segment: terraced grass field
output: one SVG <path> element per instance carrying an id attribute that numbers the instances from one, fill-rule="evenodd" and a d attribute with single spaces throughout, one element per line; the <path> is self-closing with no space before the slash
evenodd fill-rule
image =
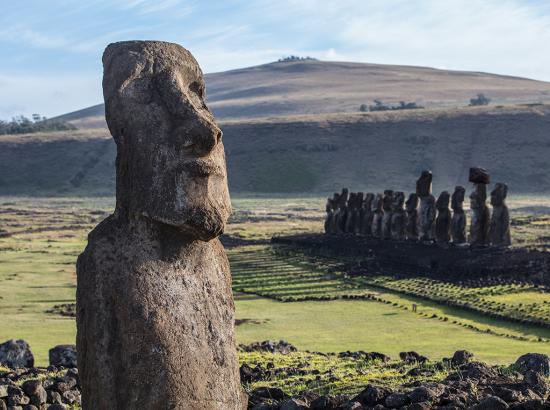
<path id="1" fill-rule="evenodd" d="M 496 319 L 488 315 L 492 309 L 501 308 L 506 315 L 518 314 L 548 321 L 549 303 L 545 290 L 523 285 L 497 285 L 480 288 L 466 287 L 418 278 L 396 281 L 389 277 L 349 277 L 339 269 L 341 261 L 325 258 L 313 258 L 276 247 L 265 241 L 274 235 L 321 231 L 324 199 L 318 198 L 234 198 L 235 213 L 227 232 L 231 238 L 240 240 L 228 247 L 234 280 L 238 324 L 237 333 L 239 342 L 246 343 L 267 339 L 286 339 L 301 349 L 328 352 L 351 350 L 379 351 L 394 357 L 401 351 L 416 350 L 434 359 L 450 356 L 457 349 L 471 349 L 482 359 L 496 363 L 510 363 L 523 353 L 531 351 L 550 353 L 550 331 L 546 328 Z M 56 305 L 75 303 L 75 259 L 85 245 L 86 233 L 113 208 L 113 199 L 50 199 L 0 198 L 0 341 L 12 338 L 23 338 L 29 341 L 40 365 L 47 365 L 47 350 L 57 344 L 74 342 L 75 330 L 74 318 L 46 312 Z M 519 210 L 514 213 L 514 235 L 519 246 L 545 247 L 544 237 L 550 235 L 550 225 L 544 222 L 549 216 L 543 212 L 544 199 L 520 198 L 515 204 Z M 443 303 L 451 297 L 473 306 L 478 304 L 488 311 L 467 309 Z"/>

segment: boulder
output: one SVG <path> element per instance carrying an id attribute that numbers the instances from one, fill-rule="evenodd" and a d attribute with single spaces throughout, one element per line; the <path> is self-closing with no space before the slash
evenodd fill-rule
<path id="1" fill-rule="evenodd" d="M 77 358 L 76 345 L 59 345 L 49 350 L 49 361 L 50 365 L 58 367 L 61 366 L 69 368 L 73 368 L 77 367 Z"/>
<path id="2" fill-rule="evenodd" d="M 12 339 L 0 344 L 0 364 L 13 369 L 20 368 L 29 368 L 34 367 L 34 357 L 29 345 L 25 340 L 16 340 Z"/>
<path id="3" fill-rule="evenodd" d="M 476 405 L 471 408 L 473 410 L 504 410 L 509 408 L 508 404 L 497 396 L 488 396 L 482 400 Z"/>
<path id="4" fill-rule="evenodd" d="M 546 377 L 550 376 L 550 358 L 546 354 L 534 353 L 529 353 L 523 355 L 519 357 L 515 363 L 515 367 L 517 368 L 520 373 L 525 374 L 530 370 L 534 371 L 543 375 Z"/>
<path id="5" fill-rule="evenodd" d="M 460 350 L 455 352 L 451 360 L 452 364 L 456 366 L 459 366 L 468 363 L 473 360 L 474 354 L 468 351 L 464 350 Z"/>

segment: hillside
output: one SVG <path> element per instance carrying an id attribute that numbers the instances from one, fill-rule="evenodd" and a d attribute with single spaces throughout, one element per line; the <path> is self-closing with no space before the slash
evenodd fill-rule
<path id="1" fill-rule="evenodd" d="M 361 104 L 372 104 L 376 98 L 386 103 L 396 104 L 400 101 L 413 101 L 428 108 L 464 107 L 477 93 L 483 93 L 492 99 L 493 105 L 541 102 L 550 102 L 550 83 L 514 77 L 475 72 L 443 70 L 421 67 L 342 62 L 306 61 L 278 62 L 252 67 L 206 75 L 208 103 L 218 119 L 224 120 L 278 116 L 347 112 L 356 112 Z M 72 122 L 80 128 L 91 128 L 104 127 L 103 104 L 94 106 L 58 117 Z"/>
<path id="2" fill-rule="evenodd" d="M 234 194 L 251 193 L 330 193 L 346 185 L 354 190 L 377 191 L 387 188 L 411 191 L 420 170 L 427 167 L 434 171 L 434 190 L 451 189 L 458 183 L 467 185 L 467 168 L 473 165 L 481 165 L 490 169 L 494 181 L 508 182 L 511 193 L 550 193 L 550 141 L 547 134 L 550 129 L 550 105 L 517 106 L 422 110 L 395 112 L 290 116 L 277 118 L 222 121 L 228 164 L 230 188 Z M 112 195 L 114 191 L 114 174 L 115 146 L 106 128 L 49 134 L 32 134 L 20 136 L 0 136 L 0 195 Z"/>

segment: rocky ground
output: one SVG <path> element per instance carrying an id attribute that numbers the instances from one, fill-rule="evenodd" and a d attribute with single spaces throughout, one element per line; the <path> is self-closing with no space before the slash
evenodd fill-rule
<path id="1" fill-rule="evenodd" d="M 492 366 L 476 360 L 471 352 L 456 351 L 452 358 L 432 362 L 426 357 L 415 352 L 402 352 L 398 361 L 377 352 L 345 352 L 334 354 L 308 352 L 291 366 L 282 366 L 279 358 L 302 354 L 291 344 L 284 341 L 266 341 L 239 346 L 242 364 L 240 370 L 242 384 L 249 396 L 249 410 L 296 410 L 303 409 L 322 410 L 401 409 L 405 410 L 452 409 L 496 410 L 503 409 L 550 409 L 549 392 L 550 358 L 542 354 L 525 354 L 510 366 Z M 0 392 L 0 410 L 55 410 L 80 408 L 80 387 L 74 345 L 56 346 L 50 352 L 51 365 L 47 368 L 34 368 L 30 347 L 22 340 L 0 343 Z M 378 372 L 371 382 L 358 386 L 346 385 L 346 378 L 355 370 L 364 375 L 375 374 L 374 369 Z M 319 358 L 346 363 L 345 373 L 319 365 Z M 331 381 L 330 388 L 322 387 L 322 380 Z"/>

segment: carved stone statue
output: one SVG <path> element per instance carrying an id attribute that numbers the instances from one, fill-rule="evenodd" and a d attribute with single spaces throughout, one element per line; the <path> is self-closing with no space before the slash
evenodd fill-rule
<path id="1" fill-rule="evenodd" d="M 426 241 L 430 241 L 434 239 L 434 223 L 436 215 L 435 202 L 435 197 L 431 194 L 432 190 L 432 171 L 424 170 L 417 181 L 416 188 L 416 192 L 420 200 L 419 223 L 419 231 L 420 239 Z"/>
<path id="2" fill-rule="evenodd" d="M 446 191 L 443 191 L 438 198 L 436 202 L 437 214 L 435 228 L 435 238 L 438 243 L 447 243 L 450 241 L 451 213 L 449 209 L 450 194 Z"/>
<path id="3" fill-rule="evenodd" d="M 345 233 L 358 233 L 360 226 L 360 209 L 363 199 L 363 193 L 351 193 L 348 201 L 347 214 L 345 229 Z"/>
<path id="4" fill-rule="evenodd" d="M 391 225 L 391 238 L 397 240 L 401 240 L 405 239 L 406 214 L 403 208 L 405 197 L 404 192 L 395 192 L 393 196 L 392 210 Z"/>
<path id="5" fill-rule="evenodd" d="M 418 240 L 419 236 L 418 223 L 418 195 L 412 192 L 406 202 L 407 219 L 405 233 L 406 231 L 406 238 L 412 240 Z"/>
<path id="6" fill-rule="evenodd" d="M 470 196 L 470 206 L 472 213 L 470 228 L 470 237 L 469 241 L 471 245 L 480 246 L 489 245 L 489 236 L 490 212 L 486 204 L 486 199 L 487 195 L 486 190 L 486 184 L 480 183 L 476 183 L 474 186 L 474 190 Z"/>
<path id="7" fill-rule="evenodd" d="M 356 234 L 360 234 L 361 232 L 362 217 L 363 212 L 362 207 L 363 202 L 364 194 L 363 192 L 358 192 L 356 198 L 356 202 L 354 207 L 353 222 L 353 233 Z"/>
<path id="8" fill-rule="evenodd" d="M 334 215 L 335 225 L 335 233 L 338 234 L 345 233 L 348 206 L 347 205 L 348 201 L 349 193 L 347 188 L 343 188 L 338 200 L 337 210 L 336 210 Z"/>
<path id="9" fill-rule="evenodd" d="M 335 200 L 337 200 L 338 195 L 339 194 L 335 193 L 333 198 L 327 198 L 326 207 L 326 214 L 324 226 L 324 230 L 325 234 L 331 234 L 332 232 L 333 221 L 335 209 Z"/>
<path id="10" fill-rule="evenodd" d="M 117 145 L 116 210 L 89 234 L 87 247 L 77 261 L 77 350 L 83 409 L 245 409 L 246 401 L 241 389 L 234 331 L 234 306 L 232 296 L 230 267 L 219 239 L 231 211 L 221 133 L 204 101 L 205 87 L 200 67 L 188 51 L 177 44 L 147 41 L 128 41 L 109 45 L 103 56 L 104 73 L 103 84 L 107 123 Z"/>
<path id="11" fill-rule="evenodd" d="M 382 238 L 382 222 L 384 214 L 383 207 L 383 194 L 376 194 L 376 195 L 372 202 L 371 209 L 373 213 L 373 216 L 371 228 L 372 236 L 376 238 Z"/>
<path id="12" fill-rule="evenodd" d="M 491 218 L 489 235 L 491 244 L 497 246 L 511 246 L 510 223 L 509 211 L 505 201 L 507 196 L 508 188 L 506 184 L 502 183 L 497 183 L 494 189 L 491 193 L 491 203 L 493 210 Z"/>
<path id="13" fill-rule="evenodd" d="M 391 190 L 385 190 L 383 198 L 383 207 L 384 213 L 382 221 L 382 239 L 391 239 L 391 226 L 392 212 L 393 196 L 394 192 Z"/>
<path id="14" fill-rule="evenodd" d="M 375 197 L 374 193 L 367 193 L 363 202 L 363 211 L 361 229 L 361 233 L 367 235 L 372 235 L 372 224 L 373 216 L 372 203 Z"/>
<path id="15" fill-rule="evenodd" d="M 461 186 L 456 186 L 452 198 L 451 205 L 453 212 L 451 223 L 451 234 L 452 242 L 456 244 L 461 244 L 466 242 L 466 215 L 463 208 L 463 204 L 465 197 L 465 188 Z"/>

